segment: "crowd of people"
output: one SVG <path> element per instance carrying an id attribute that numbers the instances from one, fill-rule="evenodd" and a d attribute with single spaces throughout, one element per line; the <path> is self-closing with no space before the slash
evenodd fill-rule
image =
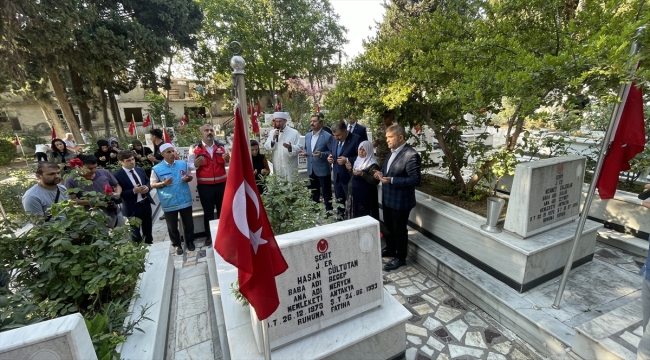
<path id="1" fill-rule="evenodd" d="M 226 166 L 231 159 L 226 144 L 216 140 L 212 125 L 206 124 L 200 127 L 201 139 L 190 147 L 187 161 L 179 160 L 174 145 L 164 142 L 162 130 L 150 129 L 153 150 L 134 139 L 129 150 L 122 149 L 116 138 L 98 139 L 95 154 L 85 153 L 70 137 L 52 140 L 50 149 L 38 148 L 37 184 L 24 194 L 23 203 L 26 212 L 50 220 L 49 207 L 54 203 L 69 199 L 81 206 L 90 207 L 86 194 L 93 191 L 110 195 L 107 205 L 102 207 L 108 218 L 108 228 L 123 225 L 123 218 L 138 217 L 141 225 L 131 225 L 132 241 L 152 243 L 152 206 L 154 202 L 150 194 L 152 188 L 156 189 L 171 241 L 177 254 L 183 253 L 178 223 L 179 216 L 183 224 L 185 247 L 191 251 L 195 249 L 192 210 L 193 197 L 188 184 L 195 174 L 207 238 L 206 245 L 212 244 L 209 222 L 220 217 L 227 177 Z M 415 186 L 419 185 L 421 160 L 419 154 L 407 143 L 404 127 L 394 124 L 394 114 L 389 110 L 383 114 L 382 128 L 373 134 L 373 142 L 368 141 L 367 129 L 350 116 L 347 120 L 332 124 L 331 129 L 325 126 L 323 113 L 312 114 L 310 121 L 311 131 L 305 134 L 305 145 L 301 146 L 299 132 L 287 125 L 290 116 L 284 112 L 275 112 L 273 116 L 274 127 L 263 146 L 269 158 L 260 153 L 260 143 L 252 139 L 250 145 L 253 168 L 258 181 L 258 191 L 264 192 L 264 177 L 271 173 L 270 161 L 276 174 L 294 182 L 299 154 L 307 158 L 307 174 L 313 202 L 322 202 L 330 215 L 342 219 L 370 216 L 380 221 L 378 185 L 381 183 L 383 221 L 381 228 L 386 244 L 381 256 L 394 258 L 383 268 L 389 271 L 405 265 L 407 246 L 407 223 L 410 211 L 415 205 Z M 72 168 L 77 168 L 78 175 L 89 182 L 80 182 L 79 178 L 68 177 L 61 186 L 62 172 L 69 172 Z M 80 189 L 74 193 L 68 193 L 67 189 Z M 334 203 L 347 205 L 334 207 Z"/>

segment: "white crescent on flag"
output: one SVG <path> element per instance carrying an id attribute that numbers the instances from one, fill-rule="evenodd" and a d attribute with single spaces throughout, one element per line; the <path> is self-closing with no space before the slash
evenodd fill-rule
<path id="1" fill-rule="evenodd" d="M 256 211 L 257 219 L 259 219 L 260 210 L 259 206 L 259 202 L 255 192 L 247 182 L 244 180 L 234 195 L 232 211 L 233 218 L 238 229 L 246 238 L 248 238 L 254 250 L 255 254 L 257 253 L 258 246 L 267 243 L 267 241 L 261 238 L 262 227 L 254 232 L 250 228 L 248 222 L 247 213 L 246 196 L 250 197 L 256 207 Z"/>

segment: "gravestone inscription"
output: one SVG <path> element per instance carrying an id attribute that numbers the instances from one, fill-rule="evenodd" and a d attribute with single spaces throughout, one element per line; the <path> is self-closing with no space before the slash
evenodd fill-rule
<path id="1" fill-rule="evenodd" d="M 278 243 L 289 266 L 288 271 L 275 278 L 280 299 L 279 307 L 267 320 L 271 348 L 275 348 L 342 321 L 380 305 L 383 300 L 379 230 L 378 222 L 370 217 L 365 217 L 278 236 Z"/>
<path id="2" fill-rule="evenodd" d="M 575 220 L 579 215 L 580 202 L 586 159 L 581 156 L 565 156 L 518 164 L 516 168 L 504 226 L 505 230 L 525 238 Z"/>

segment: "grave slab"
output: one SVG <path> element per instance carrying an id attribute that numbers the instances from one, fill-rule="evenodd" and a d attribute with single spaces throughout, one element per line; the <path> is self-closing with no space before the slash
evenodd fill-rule
<path id="1" fill-rule="evenodd" d="M 289 265 L 289 270 L 276 278 L 281 303 L 278 309 L 269 319 L 269 332 L 273 357 L 302 359 L 309 358 L 390 358 L 405 351 L 405 321 L 413 315 L 382 289 L 381 264 L 378 223 L 372 218 L 367 217 L 324 226 L 314 229 L 277 236 L 277 241 Z M 221 290 L 221 301 L 228 343 L 221 346 L 228 347 L 230 358 L 262 358 L 263 354 L 259 351 L 249 310 L 235 301 L 231 292 Z M 214 256 L 219 285 L 226 290 L 237 277 L 237 269 L 224 261 L 215 251 Z M 210 223 L 216 234 L 218 219 Z M 296 316 L 302 311 L 302 316 Z"/>
<path id="2" fill-rule="evenodd" d="M 515 169 L 515 173 L 504 226 L 505 230 L 523 238 L 544 232 L 577 219 L 579 215 L 586 159 L 581 156 L 563 156 L 518 164 Z"/>

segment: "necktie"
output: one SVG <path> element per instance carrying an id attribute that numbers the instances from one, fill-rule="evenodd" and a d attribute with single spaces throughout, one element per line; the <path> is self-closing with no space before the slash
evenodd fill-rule
<path id="1" fill-rule="evenodd" d="M 139 180 L 134 171 L 135 170 L 130 170 L 131 175 L 135 182 L 137 186 L 141 186 L 141 184 Z"/>
<path id="2" fill-rule="evenodd" d="M 353 128 L 353 126 L 351 123 L 348 128 L 348 131 L 351 132 L 352 132 Z"/>
<path id="3" fill-rule="evenodd" d="M 342 146 L 342 142 L 339 142 L 337 148 L 337 157 L 340 156 Z"/>

